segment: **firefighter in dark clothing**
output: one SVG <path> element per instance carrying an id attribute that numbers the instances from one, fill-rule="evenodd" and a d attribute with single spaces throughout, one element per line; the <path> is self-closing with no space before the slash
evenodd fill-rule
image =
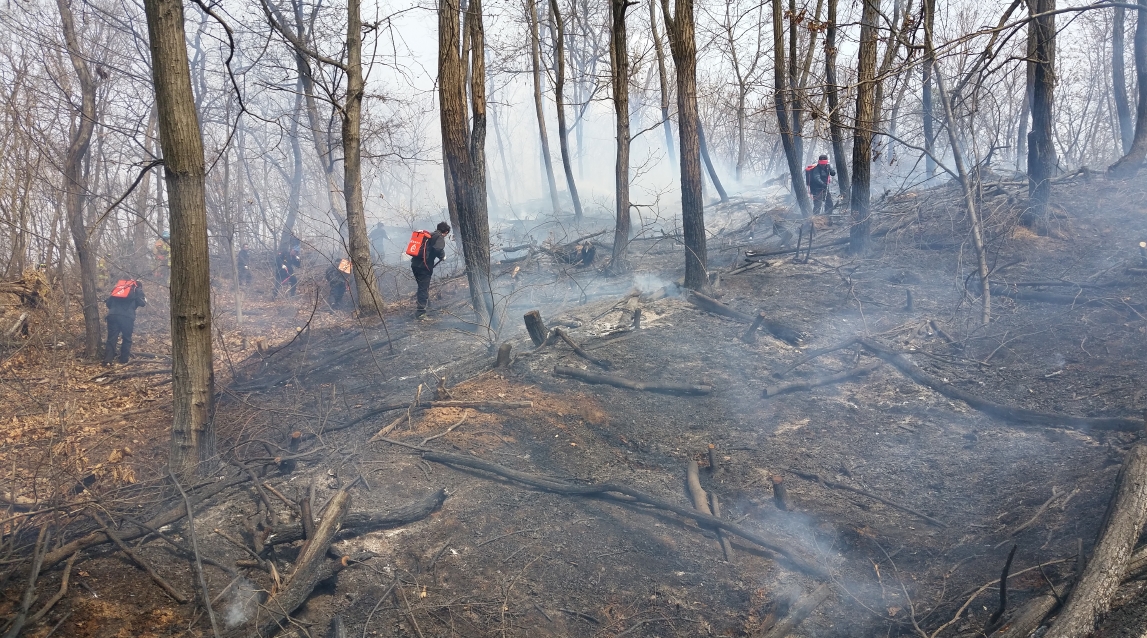
<path id="1" fill-rule="evenodd" d="M 298 248 L 292 248 L 289 252 L 279 253 L 276 274 L 276 285 L 272 293 L 272 301 L 281 293 L 293 298 L 296 294 L 298 277 L 295 273 L 296 269 L 302 267 Z"/>
<path id="2" fill-rule="evenodd" d="M 332 311 L 339 308 L 342 304 L 343 298 L 350 290 L 352 263 L 350 259 L 342 259 L 339 263 L 331 265 L 326 271 L 324 276 L 329 288 L 329 295 L 328 300 Z"/>
<path id="3" fill-rule="evenodd" d="M 440 222 L 429 238 L 424 241 L 419 255 L 412 257 L 411 263 L 412 271 L 418 286 L 417 293 L 417 305 L 416 318 L 421 319 L 425 317 L 429 296 L 429 288 L 434 267 L 445 258 L 445 238 L 452 230 L 446 222 Z"/>
<path id="4" fill-rule="evenodd" d="M 808 184 L 814 203 L 813 215 L 819 215 L 823 206 L 825 215 L 831 215 L 834 207 L 834 203 L 829 192 L 829 185 L 836 172 L 830 165 L 827 155 L 820 155 L 817 164 L 808 170 Z"/>
<path id="5" fill-rule="evenodd" d="M 250 253 L 248 245 L 244 244 L 241 249 L 237 254 L 236 259 L 239 283 L 242 285 L 248 285 L 251 283 L 252 275 L 250 267 Z"/>
<path id="6" fill-rule="evenodd" d="M 116 355 L 117 342 L 122 335 L 122 344 L 119 351 L 118 362 L 127 363 L 130 357 L 133 331 L 137 308 L 146 306 L 146 300 L 141 282 L 134 280 L 120 280 L 105 301 L 108 311 L 106 319 L 108 333 L 103 362 L 105 366 L 111 364 Z"/>

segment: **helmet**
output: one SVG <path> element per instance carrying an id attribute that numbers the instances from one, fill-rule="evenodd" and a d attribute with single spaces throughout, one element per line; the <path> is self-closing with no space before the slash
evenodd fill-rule
<path id="1" fill-rule="evenodd" d="M 169 232 L 165 232 L 161 234 L 161 238 L 164 240 L 169 240 L 170 238 L 170 234 Z"/>

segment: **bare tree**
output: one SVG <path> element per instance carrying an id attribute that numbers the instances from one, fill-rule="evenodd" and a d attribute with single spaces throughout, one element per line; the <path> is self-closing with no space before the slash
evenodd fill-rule
<path id="1" fill-rule="evenodd" d="M 575 213 L 575 219 L 580 220 L 583 214 L 582 206 L 573 174 L 568 139 L 568 129 L 566 121 L 564 94 L 566 77 L 565 22 L 558 5 L 557 0 L 550 0 L 550 17 L 553 22 L 555 76 L 554 91 L 558 122 L 559 142 L 564 171 Z"/>
<path id="2" fill-rule="evenodd" d="M 935 51 L 927 47 L 922 66 L 922 121 L 924 140 L 926 175 L 930 178 L 934 176 L 937 168 L 935 157 L 934 109 L 932 92 L 935 61 Z M 935 14 L 935 0 L 923 0 L 924 19 L 924 27 L 926 34 L 931 34 L 934 28 Z"/>
<path id="3" fill-rule="evenodd" d="M 1116 108 L 1121 148 L 1124 153 L 1128 152 L 1132 146 L 1134 131 L 1131 120 L 1125 70 L 1125 26 L 1126 10 L 1124 6 L 1114 7 L 1112 47 L 1112 63 L 1113 95 Z"/>
<path id="4" fill-rule="evenodd" d="M 630 4 L 629 0 L 610 0 L 610 55 L 613 97 L 616 127 L 615 204 L 616 223 L 610 270 L 615 273 L 627 271 L 626 254 L 630 232 L 629 168 L 630 152 L 629 91 L 629 64 L 625 18 L 626 11 Z"/>
<path id="5" fill-rule="evenodd" d="M 87 184 L 84 163 L 87 158 L 96 119 L 96 80 L 81 49 L 72 11 L 66 0 L 57 0 L 65 43 L 70 60 L 79 82 L 81 102 L 64 163 L 64 175 L 66 192 L 65 207 L 75 247 L 80 274 L 85 334 L 85 356 L 91 358 L 97 356 L 102 334 L 96 278 L 96 262 L 89 228 L 84 215 Z"/>
<path id="6" fill-rule="evenodd" d="M 172 470 L 185 476 L 213 469 L 215 455 L 214 402 L 214 383 L 212 359 L 212 322 L 205 192 L 205 169 L 202 140 L 193 96 L 185 39 L 183 5 L 179 0 L 146 0 L 144 6 L 147 17 L 159 129 L 170 210 L 171 246 L 171 283 L 170 292 L 173 384 L 173 421 L 169 463 Z"/>
<path id="7" fill-rule="evenodd" d="M 774 58 L 774 105 L 777 118 L 779 131 L 790 177 L 790 184 L 799 209 L 803 215 L 809 215 L 812 211 L 808 190 L 805 184 L 802 163 L 797 146 L 796 133 L 792 128 L 792 121 L 789 109 L 790 98 L 786 96 L 791 92 L 785 75 L 785 52 L 781 0 L 772 0 L 772 11 Z"/>
<path id="8" fill-rule="evenodd" d="M 1055 0 L 1032 0 L 1032 35 L 1034 35 L 1033 55 L 1028 64 L 1032 66 L 1034 80 L 1031 105 L 1031 117 L 1032 129 L 1028 137 L 1028 162 L 1030 213 L 1023 217 L 1027 223 L 1046 215 L 1050 194 L 1051 182 L 1057 163 L 1054 135 L 1053 109 L 1055 76 Z"/>
<path id="9" fill-rule="evenodd" d="M 669 108 L 670 104 L 670 98 L 669 94 L 670 88 L 668 81 L 662 40 L 658 32 L 657 27 L 655 4 L 657 0 L 649 0 L 650 24 L 651 34 L 657 63 L 660 91 L 659 91 L 662 122 L 666 143 L 666 147 L 671 163 L 678 163 L 675 157 Z"/>
<path id="10" fill-rule="evenodd" d="M 828 0 L 825 51 L 827 101 L 829 108 L 829 128 L 835 162 L 838 174 L 842 202 L 850 202 L 850 184 L 848 161 L 844 146 L 843 126 L 839 98 L 839 89 L 836 64 L 837 48 L 836 42 L 837 28 L 837 0 Z"/>
<path id="11" fill-rule="evenodd" d="M 526 0 L 526 13 L 530 32 L 531 48 L 531 59 L 535 110 L 538 123 L 542 156 L 553 211 L 555 215 L 561 212 L 556 181 L 553 169 L 548 137 L 545 121 L 541 82 L 541 59 L 539 30 L 536 0 Z"/>
<path id="12" fill-rule="evenodd" d="M 706 290 L 709 286 L 707 267 L 707 257 L 700 157 L 699 119 L 697 110 L 696 53 L 693 0 L 675 0 L 675 11 L 670 13 L 669 0 L 660 0 L 676 71 L 682 203 L 682 226 L 686 254 L 685 287 L 694 290 Z"/>
<path id="13" fill-rule="evenodd" d="M 1134 38 L 1134 57 L 1138 91 L 1138 100 L 1136 109 L 1135 132 L 1130 148 L 1124 150 L 1124 156 L 1108 169 L 1108 175 L 1117 178 L 1124 178 L 1135 174 L 1142 165 L 1147 154 L 1147 18 L 1147 0 L 1138 0 L 1137 5 L 1139 9 Z M 1052 26 L 1054 30 L 1054 18 L 1052 17 Z"/>
<path id="14" fill-rule="evenodd" d="M 440 0 L 438 6 L 439 42 L 438 65 L 440 118 L 449 198 L 453 198 L 458 211 L 460 235 L 473 307 L 479 319 L 496 332 L 497 322 L 491 285 L 489 235 L 486 188 L 485 156 L 486 110 L 485 88 L 484 33 L 480 0 L 470 0 L 466 10 L 464 26 L 470 35 L 469 59 L 463 58 L 458 47 L 461 37 L 459 25 L 460 7 L 457 0 Z M 467 119 L 466 106 L 467 76 L 469 83 L 472 129 Z"/>
<path id="15" fill-rule="evenodd" d="M 876 82 L 877 27 L 876 23 L 880 10 L 880 0 L 863 0 L 858 58 L 858 74 L 855 123 L 854 127 L 851 192 L 851 210 L 852 226 L 850 230 L 850 253 L 863 254 L 867 252 L 870 238 L 870 200 L 872 149 L 872 142 L 877 125 Z"/>

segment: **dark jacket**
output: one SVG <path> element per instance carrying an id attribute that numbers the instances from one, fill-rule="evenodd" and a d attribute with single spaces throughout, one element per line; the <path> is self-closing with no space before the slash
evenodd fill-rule
<path id="1" fill-rule="evenodd" d="M 431 271 L 437 264 L 437 260 L 442 260 L 445 256 L 445 238 L 443 234 L 437 230 L 432 232 L 430 238 L 425 241 L 423 245 L 422 255 L 418 256 L 412 257 L 412 264 L 417 264 L 425 267 Z"/>
<path id="2" fill-rule="evenodd" d="M 146 298 L 142 287 L 142 283 L 138 283 L 127 298 L 122 298 L 114 297 L 110 296 L 105 300 L 105 304 L 108 309 L 108 317 L 115 316 L 128 318 L 134 321 L 137 308 L 146 306 Z"/>
<path id="3" fill-rule="evenodd" d="M 835 176 L 836 172 L 827 161 L 821 160 L 815 167 L 811 169 L 809 179 L 810 192 L 818 192 L 826 190 L 828 188 L 831 176 Z"/>

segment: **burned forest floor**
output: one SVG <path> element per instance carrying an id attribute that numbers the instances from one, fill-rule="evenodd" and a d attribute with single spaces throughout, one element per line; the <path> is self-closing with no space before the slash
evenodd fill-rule
<path id="1" fill-rule="evenodd" d="M 1093 546 L 1125 454 L 1141 438 L 1147 352 L 1147 270 L 1138 243 L 1147 239 L 1147 185 L 1076 177 L 1057 183 L 1054 212 L 1029 227 L 1018 223 L 1027 185 L 1002 181 L 982 188 L 993 281 L 991 323 L 983 327 L 967 221 L 957 189 L 945 186 L 881 199 L 871 254 L 859 259 L 845 252 L 848 227 L 819 217 L 809 259 L 793 259 L 801 224 L 764 193 L 707 208 L 713 303 L 682 290 L 684 251 L 671 224 L 644 233 L 630 245 L 631 274 L 605 275 L 602 245 L 588 267 L 562 263 L 563 247 L 519 234 L 505 242 L 532 245 L 494 265 L 502 327 L 496 333 L 473 322 L 464 277 L 436 274 L 430 321 L 414 321 L 409 273 L 395 265 L 385 322 L 327 311 L 318 288 L 273 303 L 256 284 L 239 324 L 226 280 L 216 289 L 218 470 L 190 489 L 194 531 L 178 513 L 182 500 L 163 469 L 171 414 L 162 301 L 140 312 L 136 362 L 109 371 L 80 359 L 77 317 L 38 309 L 28 337 L 6 344 L 2 371 L 7 429 L 0 457 L 4 505 L 0 618 L 14 619 L 24 602 L 33 561 L 43 564 L 29 613 L 54 605 L 23 630 L 26 636 L 212 636 L 193 557 L 197 553 L 221 635 L 258 635 L 305 552 L 298 530 L 346 491 L 350 513 L 330 552 L 343 558 L 284 624 L 283 636 L 978 636 L 998 607 L 1000 572 L 1014 544 L 1005 625 L 1026 600 L 1069 581 Z M 1097 636 L 1138 638 L 1147 624 L 1147 591 L 1133 579 L 1123 584 Z M 1039 423 L 992 414 L 919 383 L 893 364 L 889 350 L 938 383 L 1001 406 L 1082 419 Z M 698 482 L 732 527 L 720 533 L 694 516 L 687 473 L 694 462 Z M 564 334 L 535 347 L 521 320 L 531 310 Z M 813 610 L 791 633 L 770 633 L 806 606 Z M 139 565 L 144 563 L 188 602 L 177 603 Z M 117 531 L 134 558 L 101 535 L 104 524 Z M 566 242 L 605 229 L 604 222 L 571 231 Z M 510 363 L 495 368 L 496 350 L 510 343 Z"/>

